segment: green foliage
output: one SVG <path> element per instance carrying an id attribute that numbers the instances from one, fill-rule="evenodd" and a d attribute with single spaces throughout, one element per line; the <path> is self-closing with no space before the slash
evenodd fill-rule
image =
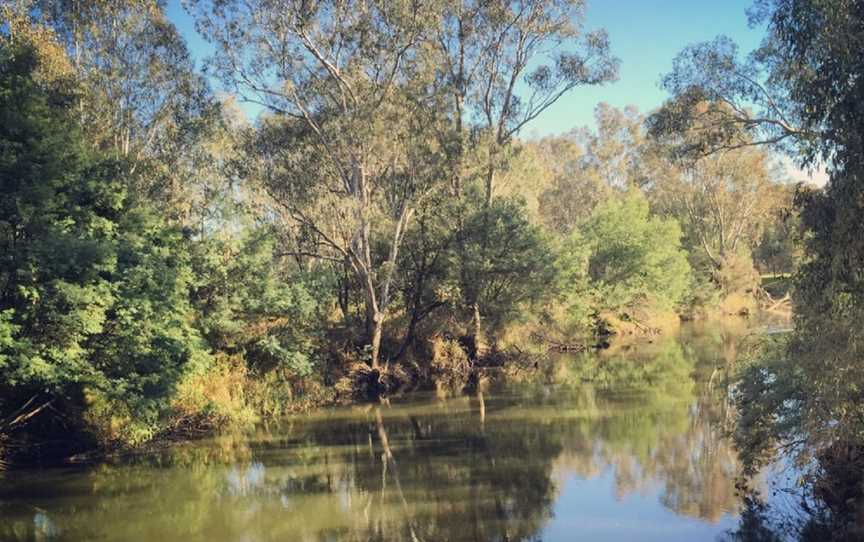
<path id="1" fill-rule="evenodd" d="M 38 61 L 29 48 L 4 45 L 0 51 L 0 167 L 2 220 L 0 230 L 3 257 L 0 270 L 3 349 L 0 385 L 15 394 L 24 396 L 41 391 L 73 400 L 84 391 L 117 403 L 144 425 L 153 424 L 167 408 L 174 385 L 188 372 L 206 365 L 207 353 L 194 328 L 188 294 L 191 275 L 181 233 L 166 226 L 156 214 L 130 196 L 122 182 L 123 166 L 92 151 L 86 144 L 77 123 L 71 118 L 66 95 L 55 93 L 36 82 L 31 75 Z"/>
<path id="2" fill-rule="evenodd" d="M 129 202 L 124 218 L 118 225 L 116 264 L 110 275 L 113 302 L 107 310 L 104 329 L 93 340 L 87 351 L 91 363 L 102 369 L 94 376 L 93 385 L 112 400 L 126 404 L 136 420 L 153 424 L 169 410 L 175 387 L 186 375 L 206 370 L 210 362 L 208 348 L 194 327 L 194 313 L 188 295 L 194 277 L 182 235 L 174 229 L 167 228 L 158 215 Z"/>
<path id="3" fill-rule="evenodd" d="M 584 316 L 591 306 L 596 310 L 619 310 L 631 307 L 648 305 L 673 310 L 683 299 L 691 282 L 690 267 L 680 244 L 681 230 L 674 220 L 650 216 L 648 201 L 637 191 L 633 190 L 621 197 L 602 203 L 594 212 L 590 218 L 567 242 L 562 265 L 571 305 L 574 317 Z"/>
<path id="4" fill-rule="evenodd" d="M 753 252 L 754 262 L 762 273 L 779 274 L 794 272 L 800 257 L 800 252 L 796 237 L 796 233 L 800 226 L 796 216 L 770 225 L 764 231 L 757 247 Z"/>
<path id="5" fill-rule="evenodd" d="M 587 328 L 593 323 L 593 319 L 597 312 L 597 301 L 591 280 L 588 271 L 593 248 L 584 239 L 580 231 L 576 230 L 567 238 L 561 242 L 556 261 L 558 285 L 567 319 L 569 324 L 578 328 Z"/>
<path id="6" fill-rule="evenodd" d="M 74 62 L 76 81 L 80 89 L 75 98 L 78 119 L 88 141 L 113 157 L 131 161 L 126 180 L 138 193 L 163 206 L 161 210 L 164 216 L 179 217 L 187 212 L 190 188 L 198 184 L 189 175 L 202 176 L 206 165 L 195 156 L 196 142 L 211 123 L 215 107 L 204 77 L 194 69 L 194 62 L 179 31 L 167 18 L 165 3 L 159 0 L 129 0 L 122 2 L 71 2 L 67 0 L 40 0 L 21 4 L 30 4 L 35 25 L 50 30 Z"/>
<path id="7" fill-rule="evenodd" d="M 719 285 L 721 291 L 727 296 L 739 293 L 751 292 L 759 284 L 760 278 L 754 266 L 750 252 L 743 246 L 734 252 L 726 254 L 719 259 L 719 268 L 714 271 L 715 282 Z"/>
<path id="8" fill-rule="evenodd" d="M 195 277 L 193 296 L 197 317 L 197 325 L 213 349 L 232 354 L 242 353 L 251 368 L 264 372 L 279 368 L 297 376 L 308 376 L 313 368 L 314 354 L 321 331 L 320 324 L 325 318 L 333 282 L 325 270 L 313 274 L 296 271 L 290 274 L 274 263 L 277 258 L 275 249 L 276 239 L 270 228 L 248 231 L 238 238 L 208 238 L 195 243 L 193 262 Z"/>
<path id="9" fill-rule="evenodd" d="M 774 446 L 780 442 L 798 441 L 802 436 L 799 431 L 801 420 L 799 407 L 807 392 L 808 384 L 802 371 L 786 368 L 785 355 L 788 345 L 788 337 L 766 339 L 743 364 L 739 372 L 735 395 L 735 400 L 741 414 L 737 424 L 734 438 L 742 456 L 742 462 L 750 474 L 757 472 L 759 467 L 771 458 Z"/>
<path id="10" fill-rule="evenodd" d="M 516 318 L 521 310 L 546 298 L 554 292 L 550 286 L 554 284 L 556 270 L 554 252 L 539 227 L 529 223 L 524 205 L 520 200 L 495 199 L 490 206 L 481 206 L 466 216 L 462 231 L 458 233 L 459 251 L 453 256 L 460 259 L 460 285 L 464 298 L 480 304 L 483 309 L 485 318 L 494 330 Z"/>
<path id="11" fill-rule="evenodd" d="M 3 415 L 38 396 L 68 419 L 90 425 L 106 438 L 136 444 L 164 431 L 231 418 L 252 419 L 252 409 L 276 414 L 320 382 L 337 380 L 356 360 L 396 362 L 423 337 L 444 336 L 451 364 L 425 359 L 434 372 L 467 376 L 471 363 L 448 333 L 473 333 L 478 357 L 485 328 L 493 339 L 562 292 L 571 323 L 586 327 L 603 311 L 631 315 L 633 309 L 676 311 L 693 285 L 743 291 L 753 279 L 746 248 L 761 233 L 768 206 L 750 206 L 770 190 L 764 155 L 752 153 L 683 173 L 644 131 L 637 111 L 597 108 L 598 131 L 521 146 L 518 131 L 573 87 L 612 80 L 618 67 L 603 31 L 577 38 L 583 4 L 569 0 L 500 6 L 480 2 L 465 10 L 442 4 L 342 4 L 288 2 L 304 16 L 284 18 L 284 7 L 265 3 L 250 11 L 239 2 L 187 2 L 215 46 L 210 73 L 239 94 L 270 107 L 256 127 L 232 118 L 230 102 L 219 108 L 159 1 L 85 3 L 48 0 L 2 10 L 0 74 L 0 385 Z M 657 371 L 681 374 L 674 362 L 655 369 L 612 362 L 610 381 L 659 381 Z M 737 219 L 699 229 L 703 216 L 730 214 Z M 718 268 L 692 279 L 691 264 Z M 688 265 L 679 224 L 684 228 L 692 257 Z M 664 217 L 651 215 L 644 190 Z M 665 194 L 682 205 L 660 209 Z M 513 88 L 507 81 L 525 81 L 526 89 Z"/>
<path id="12" fill-rule="evenodd" d="M 771 77 L 771 91 L 788 97 L 787 107 L 803 136 L 798 140 L 801 162 L 812 162 L 820 156 L 828 162 L 830 181 L 824 191 L 801 188 L 795 198 L 804 232 L 804 256 L 795 278 L 795 330 L 783 347 L 767 351 L 761 360 L 741 377 L 742 413 L 740 431 L 745 438 L 742 447 L 757 465 L 766 441 L 789 447 L 803 464 L 816 457 L 824 470 L 845 455 L 842 451 L 864 449 L 864 411 L 861 400 L 864 381 L 861 361 L 864 350 L 860 323 L 864 317 L 864 238 L 861 234 L 864 211 L 864 172 L 861 167 L 864 145 L 861 127 L 864 122 L 860 99 L 864 90 L 860 49 L 853 45 L 862 41 L 864 16 L 856 3 L 840 1 L 764 0 L 756 13 L 767 29 L 762 60 Z M 822 480 L 828 487 L 839 480 Z"/>
<path id="13" fill-rule="evenodd" d="M 191 231 L 172 226 L 124 182 L 129 168 L 88 145 L 70 106 L 73 102 L 62 86 L 44 83 L 32 76 L 40 61 L 32 49 L 4 44 L 0 61 L 0 173 L 2 181 L 0 235 L 3 256 L 0 260 L 0 388 L 8 402 L 0 407 L 14 409 L 36 395 L 61 402 L 102 438 L 136 444 L 152 437 L 178 415 L 222 418 L 243 414 L 243 395 L 230 390 L 247 376 L 246 367 L 237 368 L 223 361 L 235 353 L 256 374 L 276 371 L 283 380 L 310 375 L 332 284 L 326 271 L 312 274 L 278 264 L 273 229 L 243 227 L 242 233 L 192 239 Z M 206 377 L 213 366 L 213 352 L 223 360 L 216 379 Z M 226 220 L 224 230 L 229 233 L 235 224 Z"/>
<path id="14" fill-rule="evenodd" d="M 687 310 L 692 314 L 700 311 L 717 308 L 723 300 L 723 293 L 717 284 L 716 280 L 714 267 L 708 262 L 704 262 L 700 265 L 697 258 L 691 253 L 692 282 L 691 283 L 687 300 Z"/>

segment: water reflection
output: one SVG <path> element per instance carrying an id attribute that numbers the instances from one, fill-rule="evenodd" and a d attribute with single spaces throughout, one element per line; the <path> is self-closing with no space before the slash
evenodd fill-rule
<path id="1" fill-rule="evenodd" d="M 388 404 L 338 409 L 291 419 L 249 435 L 230 435 L 117 464 L 106 464 L 91 468 L 9 473 L 0 485 L 0 540 L 187 540 L 194 541 L 347 540 L 479 541 L 484 540 L 613 540 L 711 540 L 734 529 L 739 510 L 734 484 L 739 463 L 723 435 L 730 409 L 719 387 L 718 367 L 733 362 L 740 333 L 690 330 L 682 338 L 589 356 L 550 357 L 536 381 L 443 401 L 426 396 Z"/>

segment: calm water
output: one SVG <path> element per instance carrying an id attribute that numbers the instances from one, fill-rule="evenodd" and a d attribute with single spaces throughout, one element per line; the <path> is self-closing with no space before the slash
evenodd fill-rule
<path id="1" fill-rule="evenodd" d="M 689 541 L 725 539 L 738 523 L 739 505 L 734 486 L 739 461 L 724 435 L 732 416 L 723 391 L 723 367 L 735 360 L 745 327 L 738 321 L 733 328 L 720 324 L 684 329 L 679 337 L 605 352 L 600 356 L 550 356 L 535 382 L 503 387 L 492 385 L 480 395 L 442 399 L 420 394 L 385 405 L 334 409 L 296 418 L 243 435 L 230 435 L 119 463 L 7 473 L 0 481 L 0 540 L 236 541 L 377 540 L 460 541 L 505 540 L 592 540 Z"/>

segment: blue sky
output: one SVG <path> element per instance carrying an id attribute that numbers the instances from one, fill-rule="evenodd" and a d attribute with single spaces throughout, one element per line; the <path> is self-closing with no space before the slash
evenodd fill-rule
<path id="1" fill-rule="evenodd" d="M 586 29 L 604 28 L 608 31 L 613 52 L 621 60 L 620 77 L 617 82 L 599 87 L 579 88 L 563 98 L 526 128 L 522 136 L 533 137 L 566 132 L 577 126 L 593 126 L 593 110 L 598 103 L 605 102 L 617 107 L 636 105 L 643 114 L 659 106 L 667 95 L 657 86 L 661 76 L 670 70 L 673 57 L 688 44 L 709 40 L 720 34 L 725 34 L 734 39 L 745 53 L 755 47 L 761 38 L 762 30 L 748 28 L 746 12 L 752 0 L 587 0 Z M 196 33 L 191 17 L 183 11 L 179 0 L 168 0 L 168 15 L 185 37 L 194 56 L 199 62 L 211 52 L 209 45 Z"/>
<path id="2" fill-rule="evenodd" d="M 671 69 L 673 57 L 687 45 L 712 39 L 721 33 L 730 36 L 745 53 L 758 46 L 762 36 L 762 29 L 749 29 L 745 10 L 753 3 L 749 0 L 593 0 L 588 0 L 586 27 L 590 29 L 605 28 L 608 32 L 613 53 L 621 60 L 620 76 L 617 82 L 600 87 L 581 88 L 566 96 L 530 126 L 526 135 L 544 135 L 564 132 L 576 126 L 593 124 L 593 110 L 597 103 L 606 102 L 616 107 L 636 105 L 643 114 L 658 107 L 667 96 L 659 87 L 660 77 Z"/>

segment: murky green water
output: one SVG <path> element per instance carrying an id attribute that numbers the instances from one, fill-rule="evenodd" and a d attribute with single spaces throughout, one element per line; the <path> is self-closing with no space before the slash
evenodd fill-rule
<path id="1" fill-rule="evenodd" d="M 8 473 L 0 481 L 0 540 L 234 541 L 379 540 L 462 541 L 509 540 L 591 540 L 690 541 L 722 539 L 737 524 L 739 508 L 734 486 L 738 460 L 723 432 L 732 418 L 722 387 L 723 367 L 737 359 L 740 336 L 748 331 L 738 321 L 734 329 L 719 324 L 684 329 L 680 337 L 591 356 L 556 356 L 543 363 L 539 381 L 444 400 L 421 394 L 386 405 L 333 409 L 262 428 L 252 434 L 225 436 L 120 463 Z"/>

